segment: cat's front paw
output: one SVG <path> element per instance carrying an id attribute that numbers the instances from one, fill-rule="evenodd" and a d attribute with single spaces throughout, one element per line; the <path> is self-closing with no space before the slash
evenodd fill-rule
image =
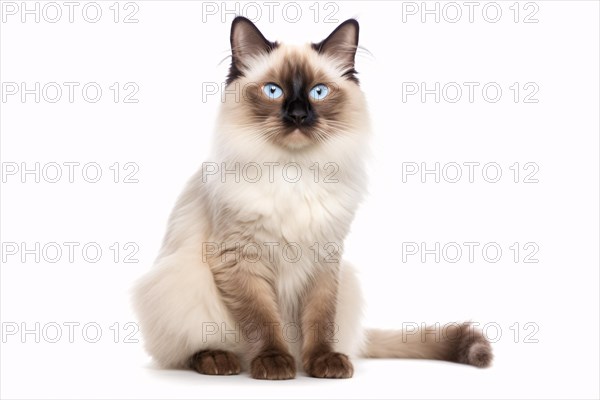
<path id="1" fill-rule="evenodd" d="M 216 350 L 204 350 L 193 355 L 190 360 L 190 364 L 191 368 L 202 374 L 209 375 L 235 375 L 240 373 L 240 364 L 236 355 L 228 351 Z"/>
<path id="2" fill-rule="evenodd" d="M 277 380 L 294 379 L 296 372 L 294 357 L 287 353 L 274 350 L 269 350 L 258 355 L 251 363 L 251 376 L 255 379 Z"/>
<path id="3" fill-rule="evenodd" d="M 353 375 L 353 366 L 348 357 L 344 354 L 333 352 L 327 352 L 310 358 L 305 365 L 305 370 L 310 376 L 320 378 L 351 378 Z"/>

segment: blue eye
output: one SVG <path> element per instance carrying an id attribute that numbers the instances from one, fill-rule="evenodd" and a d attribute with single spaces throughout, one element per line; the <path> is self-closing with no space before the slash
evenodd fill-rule
<path id="1" fill-rule="evenodd" d="M 309 93 L 310 97 L 314 99 L 315 100 L 321 100 L 325 98 L 329 93 L 329 89 L 326 85 L 322 84 L 318 84 L 311 89 Z"/>
<path id="2" fill-rule="evenodd" d="M 283 94 L 283 90 L 277 85 L 273 83 L 268 83 L 263 86 L 263 90 L 267 97 L 274 100 L 280 98 Z"/>

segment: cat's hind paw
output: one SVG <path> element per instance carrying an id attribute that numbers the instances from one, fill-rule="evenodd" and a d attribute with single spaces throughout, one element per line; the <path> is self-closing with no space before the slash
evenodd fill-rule
<path id="1" fill-rule="evenodd" d="M 231 352 L 219 350 L 205 350 L 194 354 L 190 359 L 190 367 L 201 374 L 210 375 L 236 375 L 240 373 L 240 364 L 236 355 Z"/>

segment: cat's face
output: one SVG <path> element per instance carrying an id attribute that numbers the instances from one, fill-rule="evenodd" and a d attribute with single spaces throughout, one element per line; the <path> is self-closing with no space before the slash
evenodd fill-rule
<path id="1" fill-rule="evenodd" d="M 342 24 L 325 40 L 317 44 L 308 44 L 304 46 L 292 46 L 268 41 L 248 19 L 236 18 L 233 23 L 231 32 L 232 62 L 228 79 L 227 92 L 236 94 L 226 94 L 224 105 L 230 125 L 248 135 L 247 139 L 264 141 L 292 151 L 316 146 L 331 141 L 340 140 L 342 136 L 351 136 L 361 124 L 360 119 L 365 112 L 364 98 L 355 75 L 354 60 L 358 42 L 358 23 L 352 19 Z"/>

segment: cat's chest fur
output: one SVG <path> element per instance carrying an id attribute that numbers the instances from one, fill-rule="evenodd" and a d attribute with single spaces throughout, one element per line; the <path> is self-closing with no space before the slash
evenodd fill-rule
<path id="1" fill-rule="evenodd" d="M 283 319 L 287 321 L 295 321 L 298 308 L 298 301 L 305 286 L 318 268 L 330 267 L 317 262 L 324 257 L 334 260 L 340 258 L 344 239 L 347 233 L 360 197 L 357 184 L 343 179 L 333 179 L 326 181 L 309 168 L 300 168 L 301 175 L 293 174 L 286 175 L 282 170 L 272 170 L 272 176 L 256 181 L 242 179 L 238 180 L 211 182 L 212 191 L 217 194 L 215 206 L 227 209 L 235 221 L 227 222 L 240 228 L 251 240 L 262 248 L 261 259 L 268 268 L 273 268 L 276 275 L 276 288 Z"/>
<path id="2" fill-rule="evenodd" d="M 316 243 L 322 244 L 333 241 L 341 242 L 346 235 L 358 201 L 358 193 L 354 194 L 351 184 L 338 179 L 327 181 L 310 168 L 295 167 L 293 173 L 276 168 L 271 171 L 269 176 L 264 175 L 259 181 L 243 179 L 221 182 L 216 188 L 222 201 L 221 205 L 231 209 L 235 219 L 246 232 L 250 232 L 259 243 L 263 241 L 276 242 L 283 246 L 287 243 L 310 246 Z"/>

